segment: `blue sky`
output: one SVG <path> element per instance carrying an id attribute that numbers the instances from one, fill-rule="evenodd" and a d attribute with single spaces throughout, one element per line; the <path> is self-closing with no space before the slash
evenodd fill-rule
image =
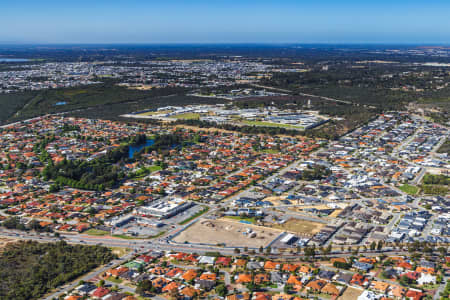
<path id="1" fill-rule="evenodd" d="M 37 43 L 207 43 L 249 42 L 280 43 L 286 42 L 299 43 L 427 43 L 450 44 L 450 0 L 361 0 L 357 1 L 349 0 L 280 0 L 276 1 L 262 0 L 164 0 L 160 1 L 146 0 L 60 0 L 56 1 L 44 0 L 0 0 L 0 42 Z"/>

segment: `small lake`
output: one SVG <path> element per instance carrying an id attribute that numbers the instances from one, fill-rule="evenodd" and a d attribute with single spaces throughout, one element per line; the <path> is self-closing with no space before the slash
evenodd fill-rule
<path id="1" fill-rule="evenodd" d="M 25 62 L 29 61 L 29 59 L 13 58 L 4 58 L 0 57 L 0 62 Z"/>
<path id="2" fill-rule="evenodd" d="M 139 145 L 133 146 L 129 146 L 129 158 L 133 158 L 134 154 L 140 151 L 144 148 L 150 146 L 154 144 L 154 140 L 153 139 L 149 139 L 144 143 Z"/>

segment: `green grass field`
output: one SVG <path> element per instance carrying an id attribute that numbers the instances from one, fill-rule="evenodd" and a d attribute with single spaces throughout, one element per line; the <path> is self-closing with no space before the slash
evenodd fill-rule
<path id="1" fill-rule="evenodd" d="M 418 187 L 407 184 L 403 184 L 405 185 L 400 186 L 399 189 L 408 194 L 412 195 L 416 195 L 419 189 Z"/>
<path id="2" fill-rule="evenodd" d="M 279 150 L 273 149 L 266 149 L 261 152 L 271 154 L 276 154 L 280 152 Z"/>
<path id="3" fill-rule="evenodd" d="M 107 231 L 95 229 L 91 228 L 93 229 L 90 229 L 84 232 L 84 234 L 90 235 L 93 236 L 104 236 L 109 235 L 109 232 Z"/>
<path id="4" fill-rule="evenodd" d="M 162 170 L 162 167 L 161 166 L 153 165 L 147 168 L 152 172 L 154 172 Z"/>
<path id="5" fill-rule="evenodd" d="M 122 279 L 113 277 L 114 276 L 112 276 L 107 279 L 107 280 L 114 283 L 119 284 L 120 284 L 124 281 Z"/>
<path id="6" fill-rule="evenodd" d="M 253 224 L 257 223 L 256 222 L 256 219 L 252 217 L 248 217 L 234 216 L 226 216 L 226 218 L 235 220 L 240 221 L 244 221 L 249 222 Z"/>
<path id="7" fill-rule="evenodd" d="M 303 130 L 304 128 L 305 127 L 286 124 L 282 124 L 269 122 L 261 121 L 254 121 L 246 120 L 241 123 L 243 123 L 247 125 L 256 126 L 274 127 L 278 127 L 290 129 L 294 129 Z"/>
<path id="8" fill-rule="evenodd" d="M 200 116 L 200 114 L 196 113 L 185 113 L 181 114 L 178 114 L 170 117 L 176 119 L 193 120 L 199 120 Z"/>

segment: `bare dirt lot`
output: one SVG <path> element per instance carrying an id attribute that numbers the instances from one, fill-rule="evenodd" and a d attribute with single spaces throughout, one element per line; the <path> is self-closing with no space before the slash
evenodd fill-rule
<path id="1" fill-rule="evenodd" d="M 4 238 L 0 238 L 0 252 L 2 252 L 3 248 L 7 245 L 11 243 L 17 242 L 18 241 L 14 239 Z"/>
<path id="2" fill-rule="evenodd" d="M 195 244 L 213 244 L 211 245 L 224 244 L 228 247 L 252 247 L 257 248 L 261 246 L 265 247 L 283 232 L 281 230 L 259 226 L 241 223 L 236 221 L 223 219 L 213 220 L 201 219 L 175 237 L 174 241 L 181 243 L 187 242 Z"/>
<path id="3" fill-rule="evenodd" d="M 343 300 L 353 300 L 358 298 L 358 296 L 362 294 L 363 290 L 354 288 L 352 287 L 347 287 L 347 288 L 341 296 L 336 299 Z"/>
<path id="4" fill-rule="evenodd" d="M 286 196 L 272 196 L 265 198 L 264 201 L 268 201 L 272 203 L 274 207 L 279 206 L 283 204 L 279 201 L 286 199 Z"/>
<path id="5" fill-rule="evenodd" d="M 288 231 L 296 234 L 303 237 L 309 237 L 320 231 L 320 230 L 326 225 L 321 223 L 293 218 L 291 218 L 284 223 L 275 225 L 273 227 L 284 231 Z"/>

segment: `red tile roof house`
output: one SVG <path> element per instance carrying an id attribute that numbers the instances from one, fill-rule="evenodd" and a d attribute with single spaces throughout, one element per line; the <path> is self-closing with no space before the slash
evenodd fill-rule
<path id="1" fill-rule="evenodd" d="M 253 296 L 252 300 L 271 300 L 272 298 L 273 297 L 269 294 L 264 292 L 255 292 Z"/>
<path id="2" fill-rule="evenodd" d="M 270 282 L 270 278 L 269 274 L 263 273 L 259 273 L 254 276 L 254 283 L 259 285 L 260 284 L 266 283 Z"/>
<path id="3" fill-rule="evenodd" d="M 299 265 L 293 264 L 284 264 L 282 268 L 283 271 L 290 272 L 295 272 L 299 267 Z"/>
<path id="4" fill-rule="evenodd" d="M 200 277 L 199 279 L 202 280 L 213 281 L 215 282 L 217 278 L 216 274 L 214 273 L 203 273 Z"/>
<path id="5" fill-rule="evenodd" d="M 137 260 L 147 263 L 151 262 L 154 258 L 154 257 L 146 255 L 142 254 L 144 255 L 139 256 L 136 260 Z"/>
<path id="6" fill-rule="evenodd" d="M 229 257 L 218 257 L 215 262 L 215 265 L 220 265 L 218 266 L 226 267 L 230 265 L 231 265 L 232 259 Z"/>
<path id="7" fill-rule="evenodd" d="M 417 281 L 420 276 L 420 274 L 421 273 L 413 271 L 415 272 L 408 272 L 401 275 L 401 276 L 405 276 L 415 281 Z"/>
<path id="8" fill-rule="evenodd" d="M 316 292 L 320 291 L 320 290 L 328 283 L 324 280 L 317 279 L 317 280 L 310 281 L 306 286 L 307 290 L 312 290 Z"/>
<path id="9" fill-rule="evenodd" d="M 407 291 L 405 295 L 406 299 L 411 300 L 421 300 L 425 295 L 424 293 L 418 290 L 412 289 L 411 289 Z"/>
<path id="10" fill-rule="evenodd" d="M 119 267 L 117 268 L 108 270 L 106 273 L 108 276 L 112 276 L 116 277 L 120 275 L 125 273 L 125 272 L 129 271 L 129 268 L 125 267 Z"/>
<path id="11" fill-rule="evenodd" d="M 248 283 L 252 282 L 252 275 L 250 274 L 239 274 L 238 279 L 237 278 L 236 283 Z"/>
<path id="12" fill-rule="evenodd" d="M 152 284 L 157 290 L 161 290 L 164 286 L 165 287 L 169 282 L 170 281 L 162 277 L 155 278 L 157 279 L 152 280 Z"/>
<path id="13" fill-rule="evenodd" d="M 355 285 L 366 287 L 369 285 L 369 281 L 368 278 L 360 274 L 356 273 L 352 276 L 350 283 L 350 284 Z"/>
<path id="14" fill-rule="evenodd" d="M 183 269 L 179 268 L 174 268 L 172 269 L 164 275 L 167 277 L 171 278 L 175 278 L 173 277 L 177 278 L 180 277 L 183 272 L 184 272 Z"/>
<path id="15" fill-rule="evenodd" d="M 267 261 L 266 260 L 264 267 L 265 270 L 272 270 L 279 269 L 281 265 L 281 264 L 277 262 Z"/>
<path id="16" fill-rule="evenodd" d="M 180 261 L 182 260 L 187 256 L 189 255 L 186 253 L 180 252 L 176 254 L 173 254 L 172 253 L 171 258 L 173 258 Z"/>
<path id="17" fill-rule="evenodd" d="M 94 290 L 91 294 L 92 297 L 97 298 L 101 298 L 105 296 L 111 292 L 106 288 L 102 287 L 98 287 L 98 288 Z"/>
<path id="18" fill-rule="evenodd" d="M 194 280 L 197 276 L 197 271 L 193 270 L 194 269 L 190 269 L 186 271 L 181 277 L 187 282 Z"/>
<path id="19" fill-rule="evenodd" d="M 162 287 L 162 292 L 171 292 L 173 290 L 178 290 L 179 286 L 180 286 L 177 282 L 173 281 L 172 281 L 163 288 Z"/>
<path id="20" fill-rule="evenodd" d="M 413 266 L 409 263 L 404 261 L 400 262 L 397 265 L 397 267 L 408 270 L 412 270 Z"/>

